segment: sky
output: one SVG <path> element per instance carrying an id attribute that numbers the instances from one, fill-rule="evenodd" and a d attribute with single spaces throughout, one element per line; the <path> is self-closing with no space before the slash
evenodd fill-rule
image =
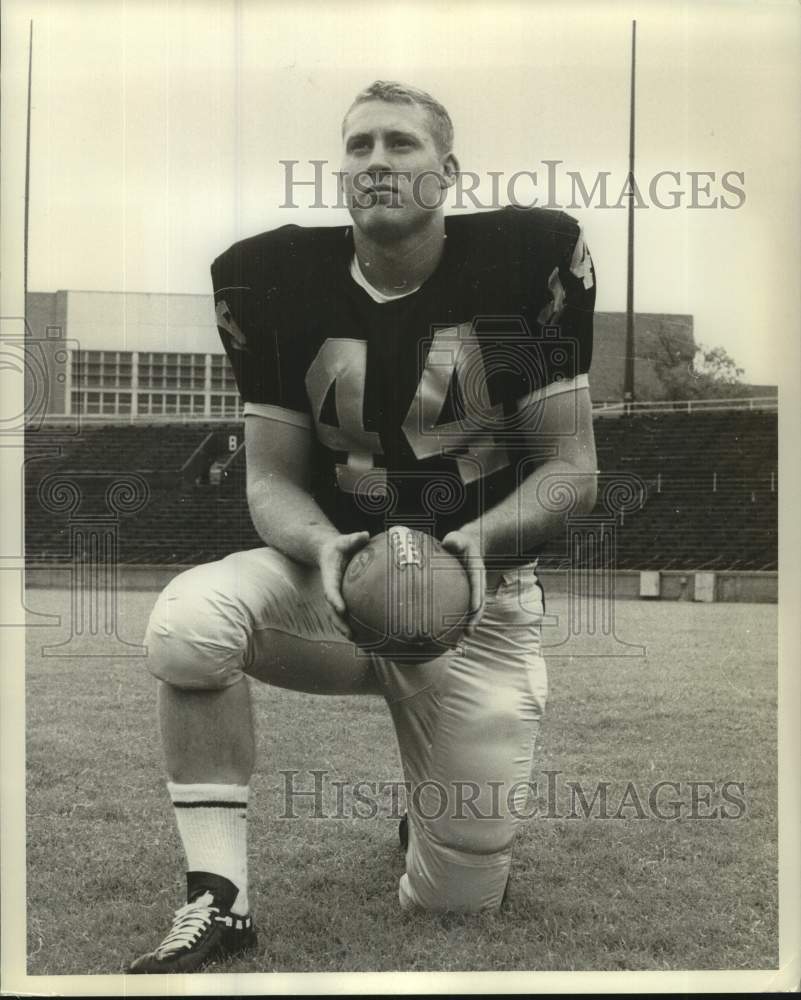
<path id="1" fill-rule="evenodd" d="M 401 79 L 430 91 L 448 107 L 456 128 L 456 150 L 463 169 L 477 173 L 483 203 L 491 196 L 489 171 L 500 174 L 502 201 L 515 171 L 538 171 L 537 189 L 523 177 L 514 189 L 521 200 L 548 200 L 545 160 L 561 160 L 551 198 L 566 206 L 572 199 L 566 171 L 579 172 L 590 190 L 598 172 L 609 171 L 608 204 L 568 209 L 583 224 L 598 275 L 598 310 L 624 310 L 626 290 L 626 210 L 619 196 L 626 177 L 631 20 L 637 18 L 637 178 L 647 206 L 636 211 L 635 309 L 693 314 L 697 341 L 725 347 L 754 383 L 779 383 L 787 361 L 783 344 L 797 341 L 799 185 L 801 181 L 801 8 L 795 3 L 527 2 L 369 3 L 208 0 L 6 0 L 3 6 L 3 316 L 15 308 L 13 279 L 21 276 L 27 22 L 34 21 L 29 288 L 210 293 L 209 263 L 235 239 L 283 224 L 330 225 L 348 222 L 344 208 L 313 208 L 310 188 L 296 188 L 296 210 L 286 207 L 286 160 L 297 160 L 296 179 L 312 178 L 311 159 L 326 160 L 326 202 L 337 199 L 330 173 L 339 167 L 341 117 L 356 92 L 375 78 Z M 663 177 L 657 195 L 668 206 L 672 189 L 684 192 L 679 208 L 658 207 L 647 191 L 659 171 L 679 171 L 679 180 Z M 696 203 L 718 197 L 717 208 L 691 207 L 692 172 L 712 172 Z M 728 194 L 721 182 L 724 174 L 741 195 Z"/>

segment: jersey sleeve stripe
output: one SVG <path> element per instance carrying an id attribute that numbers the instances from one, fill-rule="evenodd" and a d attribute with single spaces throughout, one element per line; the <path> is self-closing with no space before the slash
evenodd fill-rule
<path id="1" fill-rule="evenodd" d="M 245 402 L 243 412 L 245 416 L 256 416 L 307 429 L 311 429 L 312 421 L 310 416 L 301 412 L 270 404 Z"/>
<path id="2" fill-rule="evenodd" d="M 566 379 L 551 383 L 544 387 L 535 390 L 517 401 L 517 408 L 522 409 L 527 406 L 540 402 L 545 399 L 562 393 L 576 391 L 583 389 L 589 389 L 589 379 L 587 373 L 582 373 L 570 379 Z"/>

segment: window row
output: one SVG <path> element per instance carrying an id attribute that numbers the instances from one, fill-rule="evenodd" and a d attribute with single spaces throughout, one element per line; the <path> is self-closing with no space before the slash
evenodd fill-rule
<path id="1" fill-rule="evenodd" d="M 132 394 L 128 392 L 117 393 L 113 392 L 85 392 L 73 391 L 71 397 L 73 414 L 131 414 L 131 408 Z"/>
<path id="2" fill-rule="evenodd" d="M 208 386 L 206 356 L 197 354 L 167 355 L 144 352 L 139 354 L 138 365 L 134 366 L 131 352 L 106 352 L 78 351 L 73 354 L 72 377 L 73 385 L 78 388 L 133 388 L 135 378 L 138 387 L 145 389 L 224 390 L 236 390 L 236 384 L 233 372 L 225 355 L 210 355 Z M 163 364 L 163 358 L 181 358 L 180 364 Z"/>
<path id="3" fill-rule="evenodd" d="M 153 352 L 139 352 L 139 363 L 176 366 L 190 364 L 204 366 L 206 354 L 201 353 L 175 353 Z M 113 351 L 79 350 L 72 353 L 75 362 L 93 365 L 126 362 L 131 363 L 133 352 L 129 351 Z"/>
<path id="4" fill-rule="evenodd" d="M 238 394 L 211 394 L 208 398 L 209 404 L 208 415 L 206 411 L 206 394 L 184 393 L 136 393 L 137 414 L 141 416 L 156 415 L 178 415 L 239 417 L 241 413 L 241 404 Z M 132 411 L 132 392 L 85 392 L 73 390 L 72 395 L 72 412 L 78 414 L 130 415 Z"/>
<path id="5" fill-rule="evenodd" d="M 186 414 L 205 415 L 205 396 L 200 394 L 148 393 L 139 393 L 137 397 L 137 410 L 140 415 Z"/>
<path id="6" fill-rule="evenodd" d="M 205 385 L 205 369 L 192 371 L 192 369 L 166 370 L 154 367 L 140 366 L 138 376 L 138 383 L 141 388 L 172 388 L 203 389 Z"/>
<path id="7" fill-rule="evenodd" d="M 139 352 L 139 358 L 140 364 L 145 363 L 157 365 L 169 365 L 173 366 L 177 364 L 185 365 L 190 364 L 203 366 L 205 363 L 205 354 L 175 353 L 143 352 Z"/>

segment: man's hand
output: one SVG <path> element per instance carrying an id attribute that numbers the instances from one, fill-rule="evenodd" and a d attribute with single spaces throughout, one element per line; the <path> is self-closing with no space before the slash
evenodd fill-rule
<path id="1" fill-rule="evenodd" d="M 485 566 L 478 538 L 465 528 L 450 532 L 442 541 L 443 548 L 459 558 L 467 573 L 470 582 L 471 602 L 467 630 L 467 635 L 472 633 L 483 615 L 485 598 Z"/>
<path id="2" fill-rule="evenodd" d="M 346 607 L 341 591 L 342 579 L 346 568 L 352 556 L 369 542 L 370 536 L 367 530 L 346 535 L 335 534 L 327 538 L 319 548 L 318 563 L 324 595 L 336 614 L 338 622 L 344 635 L 350 637 L 351 633 L 346 618 Z"/>

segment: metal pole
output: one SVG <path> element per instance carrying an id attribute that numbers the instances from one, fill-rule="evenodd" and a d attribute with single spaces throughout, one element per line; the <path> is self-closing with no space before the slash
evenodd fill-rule
<path id="1" fill-rule="evenodd" d="M 628 255 L 627 278 L 626 335 L 624 382 L 624 400 L 629 403 L 634 402 L 634 356 L 635 350 L 634 327 L 634 191 L 635 133 L 635 71 L 636 49 L 636 19 L 632 24 L 630 104 L 629 168 L 628 177 L 629 196 L 628 211 Z"/>
<path id="2" fill-rule="evenodd" d="M 30 148 L 31 114 L 32 66 L 32 49 L 33 23 L 31 19 L 29 30 L 29 53 L 28 76 L 27 106 L 26 145 L 24 203 L 24 293 L 23 314 L 26 321 L 25 325 L 27 330 L 28 265 L 29 201 L 30 179 Z"/>

